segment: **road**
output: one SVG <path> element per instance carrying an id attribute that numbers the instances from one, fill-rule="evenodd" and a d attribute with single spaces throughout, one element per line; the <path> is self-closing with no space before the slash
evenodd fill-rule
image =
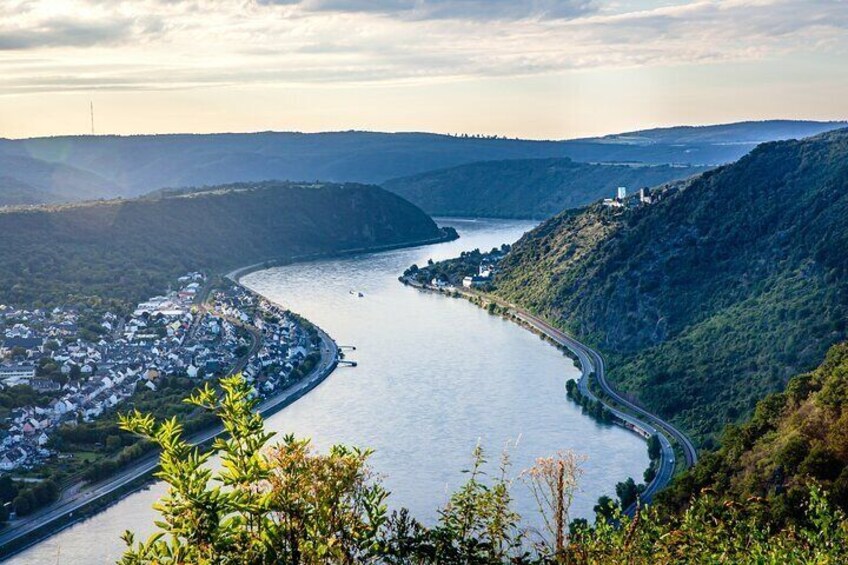
<path id="1" fill-rule="evenodd" d="M 598 400 L 617 418 L 621 425 L 646 439 L 655 434 L 660 439 L 661 454 L 657 472 L 653 480 L 647 485 L 640 498 L 642 503 L 650 503 L 654 495 L 668 485 L 674 475 L 676 469 L 674 442 L 682 448 L 686 468 L 693 466 L 697 461 L 697 450 L 687 436 L 670 423 L 647 411 L 623 397 L 610 386 L 606 377 L 604 360 L 600 353 L 516 305 L 490 295 L 466 289 L 454 289 L 467 298 L 472 298 L 496 303 L 514 317 L 570 351 L 580 360 L 581 376 L 578 382 L 580 393 L 593 400 Z M 592 375 L 607 398 L 612 399 L 618 406 L 611 405 L 605 398 L 598 398 L 590 388 Z M 421 289 L 440 292 L 441 290 L 409 280 L 403 282 Z M 625 514 L 632 515 L 635 509 L 635 505 L 625 509 Z"/>
<path id="2" fill-rule="evenodd" d="M 655 477 L 647 486 L 641 497 L 642 503 L 649 503 L 655 494 L 664 488 L 671 480 L 675 472 L 674 448 L 669 437 L 678 443 L 684 451 L 685 462 L 687 467 L 694 465 L 697 460 L 697 452 L 689 439 L 672 425 L 659 417 L 648 412 L 624 398 L 611 387 L 606 379 L 605 366 L 602 356 L 596 351 L 540 319 L 520 309 L 510 308 L 511 313 L 520 320 L 571 351 L 578 357 L 581 367 L 581 375 L 578 385 L 580 393 L 593 400 L 600 400 L 613 415 L 623 423 L 625 427 L 646 438 L 657 434 L 661 445 L 661 457 Z M 597 397 L 589 386 L 590 380 L 593 375 L 604 394 L 626 409 L 627 413 Z"/>
<path id="3" fill-rule="evenodd" d="M 36 513 L 23 519 L 11 522 L 0 534 L 0 559 L 8 558 L 12 553 L 7 553 L 6 546 L 12 542 L 68 517 L 73 517 L 74 513 L 84 509 L 87 505 L 105 498 L 153 472 L 158 465 L 158 454 L 154 453 L 143 458 L 130 467 L 123 470 L 106 481 L 81 489 Z M 259 404 L 256 410 L 264 416 L 271 414 L 299 399 L 323 381 L 337 366 L 339 359 L 339 349 L 333 340 L 322 330 L 316 328 L 321 341 L 319 349 L 322 357 L 307 377 L 288 387 L 280 393 Z M 195 445 L 208 442 L 223 432 L 221 427 L 205 430 L 189 437 L 188 441 Z M 43 536 L 37 537 L 25 545 L 14 549 L 17 552 L 55 533 L 55 530 L 49 529 Z"/>

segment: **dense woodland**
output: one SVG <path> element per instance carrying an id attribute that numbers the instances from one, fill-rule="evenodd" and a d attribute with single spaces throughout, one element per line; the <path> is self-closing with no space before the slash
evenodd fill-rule
<path id="1" fill-rule="evenodd" d="M 845 338 L 848 315 L 848 180 L 848 129 L 804 140 L 764 144 L 736 163 L 703 174 L 656 204 L 621 208 L 594 205 L 582 211 L 566 211 L 526 235 L 501 262 L 502 273 L 495 280 L 498 294 L 545 316 L 601 348 L 610 358 L 610 377 L 621 388 L 653 410 L 678 422 L 703 446 L 713 447 L 725 423 L 745 421 L 763 396 L 783 388 L 791 376 L 815 367 L 831 345 Z"/>
<path id="2" fill-rule="evenodd" d="M 111 201 L 29 209 L 13 209 L 0 212 L 0 227 L 5 245 L 0 246 L 0 302 L 20 306 L 47 306 L 78 303 L 126 310 L 142 299 L 162 293 L 172 279 L 184 272 L 205 269 L 220 272 L 258 262 L 310 254 L 405 243 L 440 237 L 441 233 L 433 221 L 416 207 L 379 187 L 350 184 L 344 185 L 276 183 L 262 183 L 217 187 L 170 197 Z"/>
<path id="3" fill-rule="evenodd" d="M 624 186 L 633 191 L 688 177 L 704 171 L 706 167 L 658 165 L 648 166 L 579 163 L 568 159 L 534 159 L 480 162 L 393 180 L 383 184 L 385 188 L 402 196 L 432 215 L 444 216 L 519 218 L 548 218 L 565 209 L 580 207 L 600 199 L 615 196 L 617 187 Z"/>
<path id="4" fill-rule="evenodd" d="M 805 508 L 809 501 L 810 487 L 816 485 L 828 491 L 833 504 L 848 513 L 848 343 L 841 343 L 830 349 L 824 362 L 816 370 L 792 378 L 784 391 L 770 395 L 758 403 L 751 420 L 741 425 L 731 425 L 724 431 L 719 451 L 704 454 L 698 464 L 679 478 L 660 498 L 662 504 L 674 510 L 684 508 L 690 496 L 704 489 L 710 489 L 743 500 L 755 497 L 767 500 L 773 520 L 782 524 L 803 522 Z"/>

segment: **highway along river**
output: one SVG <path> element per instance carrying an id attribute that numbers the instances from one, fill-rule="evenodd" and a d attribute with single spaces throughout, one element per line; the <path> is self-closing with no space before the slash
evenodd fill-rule
<path id="1" fill-rule="evenodd" d="M 588 456 L 581 491 L 575 501 L 574 516 L 591 517 L 593 505 L 601 494 L 614 495 L 614 484 L 630 476 L 640 481 L 648 460 L 644 441 L 617 427 L 597 425 L 565 397 L 565 380 L 580 375 L 570 360 L 555 348 L 515 324 L 495 317 L 463 300 L 422 292 L 399 284 L 396 277 L 411 264 L 447 258 L 477 247 L 486 250 L 516 240 L 534 225 L 529 222 L 492 220 L 478 221 L 444 220 L 443 224 L 455 226 L 462 237 L 453 242 L 341 259 L 312 262 L 255 272 L 241 279 L 245 285 L 312 320 L 341 344 L 357 347 L 346 355 L 359 364 L 356 368 L 339 368 L 315 390 L 269 419 L 268 429 L 310 437 L 322 450 L 336 441 L 376 449 L 372 464 L 392 492 L 391 505 L 409 507 L 415 516 L 431 522 L 451 491 L 461 484 L 475 444 L 480 441 L 495 464 L 506 443 L 518 441 L 511 451 L 515 474 L 532 464 L 535 458 L 568 448 Z M 146 536 L 152 531 L 152 503 L 164 492 L 161 483 L 132 495 L 101 513 L 67 529 L 14 557 L 13 563 L 112 563 L 122 552 L 121 532 L 128 528 Z M 539 524 L 529 491 L 518 481 L 513 488 L 519 511 L 532 523 Z"/>

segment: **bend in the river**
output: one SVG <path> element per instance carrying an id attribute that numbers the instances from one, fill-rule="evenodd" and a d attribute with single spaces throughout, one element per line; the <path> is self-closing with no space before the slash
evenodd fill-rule
<path id="1" fill-rule="evenodd" d="M 345 258 L 314 261 L 254 272 L 242 278 L 242 284 L 306 317 L 342 344 L 358 347 L 350 356 L 360 364 L 356 369 L 339 369 L 302 398 L 267 418 L 268 430 L 311 437 L 319 449 L 338 442 L 376 449 L 372 464 L 392 493 L 389 502 L 394 507 L 405 506 L 426 523 L 436 518 L 438 508 L 461 483 L 474 446 L 481 441 L 494 461 L 508 441 L 518 444 L 509 449 L 515 472 L 532 464 L 534 459 L 567 447 L 588 456 L 581 491 L 575 499 L 572 516 L 589 518 L 598 495 L 614 495 L 614 484 L 630 476 L 639 478 L 649 462 L 644 442 L 625 430 L 591 421 L 565 397 L 564 382 L 581 374 L 560 351 L 522 328 L 463 301 L 420 292 L 397 283 L 397 277 L 409 264 L 449 258 L 475 246 L 485 250 L 515 240 L 534 225 L 528 221 L 443 221 L 459 229 L 462 240 Z M 127 528 L 144 538 L 154 530 L 152 503 L 164 493 L 164 484 L 155 482 L 146 490 L 131 494 L 106 510 L 51 537 L 15 557 L 16 563 L 112 563 L 124 550 L 119 535 Z M 533 524 L 540 525 L 531 496 L 519 481 L 513 489 L 518 510 Z"/>

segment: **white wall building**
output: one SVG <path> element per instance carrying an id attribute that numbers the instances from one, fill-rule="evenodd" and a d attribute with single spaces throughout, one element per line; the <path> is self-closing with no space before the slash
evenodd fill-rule
<path id="1" fill-rule="evenodd" d="M 0 366 L 0 382 L 7 384 L 16 384 L 29 381 L 35 377 L 35 366 L 10 365 L 6 365 L 4 366 Z"/>

